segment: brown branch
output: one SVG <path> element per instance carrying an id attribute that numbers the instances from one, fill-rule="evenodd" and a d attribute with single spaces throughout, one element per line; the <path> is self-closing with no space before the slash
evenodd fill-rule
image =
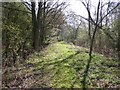
<path id="1" fill-rule="evenodd" d="M 30 12 L 32 7 L 30 6 L 32 5 L 27 2 L 23 2 L 23 3 L 28 10 L 29 10 Z"/>
<path id="2" fill-rule="evenodd" d="M 104 18 L 101 18 L 101 21 L 100 19 L 99 24 L 102 22 L 105 17 L 106 17 L 115 9 L 120 5 L 120 3 L 117 3 L 117 5 L 109 11 L 108 10 L 107 14 L 102 17 Z"/>

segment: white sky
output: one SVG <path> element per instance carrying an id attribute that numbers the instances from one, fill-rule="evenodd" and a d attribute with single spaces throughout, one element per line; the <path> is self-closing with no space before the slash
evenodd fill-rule
<path id="1" fill-rule="evenodd" d="M 70 4 L 70 5 L 67 10 L 71 10 L 75 12 L 77 14 L 82 16 L 87 17 L 87 12 L 85 8 L 81 2 L 79 1 L 81 0 L 69 0 Z M 91 0 L 91 4 L 94 6 L 96 6 L 99 0 Z M 110 1 L 118 2 L 119 1 L 120 3 L 120 0 L 112 0 Z M 103 1 L 108 2 L 110 0 L 103 0 Z M 85 0 L 83 0 L 83 1 L 84 1 Z M 102 0 L 101 0 L 101 1 L 102 1 Z"/>
<path id="2" fill-rule="evenodd" d="M 73 10 L 76 14 L 84 16 L 87 16 L 87 14 L 86 10 L 79 0 L 70 0 L 70 10 Z"/>

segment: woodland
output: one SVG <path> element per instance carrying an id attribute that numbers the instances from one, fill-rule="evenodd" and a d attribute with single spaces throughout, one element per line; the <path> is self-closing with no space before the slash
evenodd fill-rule
<path id="1" fill-rule="evenodd" d="M 95 5 L 92 4 L 92 0 L 78 0 L 83 6 L 86 10 L 87 14 L 87 17 L 80 15 L 76 14 L 73 10 L 66 12 L 66 10 L 69 6 L 69 2 L 60 0 L 41 0 L 43 1 L 38 0 L 34 1 L 30 0 L 23 0 L 20 2 L 2 2 L 2 5 L 0 7 L 2 7 L 2 86 L 3 90 L 6 88 L 8 89 L 21 88 L 81 88 L 85 90 L 88 88 L 96 88 L 100 89 L 113 88 L 120 88 L 120 2 L 112 0 L 98 0 L 97 4 Z"/>

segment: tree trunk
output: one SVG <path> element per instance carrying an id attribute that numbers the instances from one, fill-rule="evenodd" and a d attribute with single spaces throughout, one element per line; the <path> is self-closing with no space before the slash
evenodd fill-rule
<path id="1" fill-rule="evenodd" d="M 38 5 L 38 10 L 37 17 L 37 21 L 39 32 L 39 39 L 38 44 L 41 49 L 42 43 L 42 32 L 43 34 L 42 28 L 43 24 L 42 26 L 42 2 L 39 2 Z"/>
<path id="2" fill-rule="evenodd" d="M 95 29 L 93 33 L 93 35 L 91 39 L 90 44 L 89 57 L 86 67 L 84 72 L 83 81 L 83 90 L 86 90 L 86 81 L 88 74 L 88 70 L 89 72 L 90 65 L 92 58 L 93 45 L 94 43 L 96 32 L 98 28 L 96 24 Z"/>
<path id="3" fill-rule="evenodd" d="M 40 20 L 37 20 L 35 10 L 35 2 L 31 2 L 32 8 L 32 21 L 33 29 L 32 27 L 33 35 L 33 47 L 36 51 L 39 50 L 39 35 L 40 31 L 39 33 L 38 21 Z"/>
<path id="4" fill-rule="evenodd" d="M 117 41 L 118 43 L 117 48 L 118 54 L 118 58 L 120 61 L 120 29 L 118 29 L 118 41 Z"/>
<path id="5" fill-rule="evenodd" d="M 87 85 L 86 85 L 87 83 L 86 83 L 86 80 L 88 76 L 89 68 L 90 68 L 90 64 L 92 60 L 93 44 L 94 44 L 94 40 L 95 40 L 96 32 L 97 32 L 97 30 L 99 30 L 99 27 L 98 27 L 98 21 L 99 21 L 99 9 L 100 9 L 100 0 L 99 0 L 98 7 L 97 7 L 97 18 L 96 19 L 95 27 L 93 32 L 93 34 L 90 40 L 89 59 L 88 58 L 87 64 L 84 72 L 84 75 L 83 75 L 83 90 L 86 90 L 86 87 Z M 92 16 L 89 14 L 89 16 Z M 90 22 L 90 21 L 89 22 Z M 90 24 L 89 24 L 90 25 Z M 89 27 L 90 27 L 90 26 Z"/>
<path id="6" fill-rule="evenodd" d="M 40 9 L 41 14 L 42 13 L 40 17 L 41 17 L 40 26 L 41 24 L 40 29 L 40 40 L 39 44 L 42 49 L 42 46 L 44 46 L 44 42 L 46 37 L 45 24 L 45 16 L 46 18 L 45 14 L 45 10 L 46 6 L 45 8 L 46 2 L 44 0 L 43 4 L 43 8 Z M 42 4 L 43 3 L 40 3 L 40 7 Z M 43 16 L 42 17 L 42 15 L 43 15 Z"/>

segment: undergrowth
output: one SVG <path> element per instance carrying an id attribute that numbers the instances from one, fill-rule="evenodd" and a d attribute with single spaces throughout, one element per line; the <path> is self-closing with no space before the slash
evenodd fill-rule
<path id="1" fill-rule="evenodd" d="M 24 81 L 18 86 L 25 87 L 44 87 L 63 88 L 81 88 L 82 86 L 82 82 L 83 74 L 88 58 L 89 58 L 88 53 L 89 52 L 87 48 L 85 48 L 68 44 L 64 42 L 59 42 L 52 44 L 47 47 L 42 51 L 39 53 L 35 53 L 32 55 L 31 56 L 27 62 L 26 66 L 23 67 L 26 67 L 15 72 L 17 77 L 18 74 Z M 118 62 L 117 60 L 109 59 L 104 56 L 103 55 L 94 53 L 92 57 L 92 62 L 90 65 L 89 75 L 87 79 L 88 88 L 89 87 L 93 88 L 91 87 L 97 88 L 102 87 L 100 88 L 107 87 L 112 87 L 117 88 L 115 87 L 120 87 L 120 69 L 118 66 Z M 8 77 L 7 75 L 6 73 L 6 79 L 5 76 L 4 77 L 6 81 Z M 10 79 L 12 77 L 10 76 L 9 76 Z"/>

